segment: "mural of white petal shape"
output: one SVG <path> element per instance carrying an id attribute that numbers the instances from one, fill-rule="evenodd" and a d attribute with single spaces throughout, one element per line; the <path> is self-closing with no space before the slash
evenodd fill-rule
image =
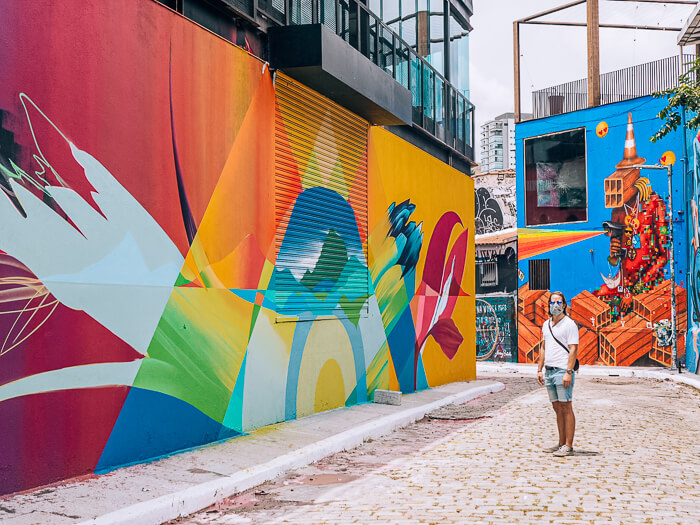
<path id="1" fill-rule="evenodd" d="M 121 385 L 126 386 L 131 386 L 138 371 L 141 360 L 131 362 L 115 363 L 104 363 L 76 366 L 37 374 L 0 386 L 0 402 L 14 398 L 35 394 L 63 390 L 90 388 Z"/>
<path id="2" fill-rule="evenodd" d="M 38 198 L 14 180 L 9 181 L 26 214 L 25 219 L 6 196 L 0 196 L 0 222 L 3 226 L 3 233 L 0 237 L 0 249 L 25 264 L 61 303 L 75 309 L 84 311 L 138 351 L 145 353 L 184 260 L 178 249 L 154 219 L 102 164 L 89 154 L 69 143 L 74 158 L 84 168 L 86 177 L 96 191 L 92 195 L 102 214 L 98 213 L 77 193 L 69 188 L 50 186 L 45 188 L 67 214 L 75 227 L 47 206 Z"/>

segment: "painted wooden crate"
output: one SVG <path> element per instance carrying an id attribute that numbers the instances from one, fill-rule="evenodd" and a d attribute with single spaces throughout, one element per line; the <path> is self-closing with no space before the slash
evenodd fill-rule
<path id="1" fill-rule="evenodd" d="M 587 364 L 585 365 L 595 364 L 599 358 L 599 336 L 597 331 L 588 329 L 580 325 L 579 330 L 579 336 L 578 359 L 582 365 Z"/>
<path id="2" fill-rule="evenodd" d="M 540 290 L 533 290 L 525 289 L 524 291 L 522 286 L 518 293 L 518 311 L 523 313 L 527 319 L 533 322 L 535 321 L 536 301 L 545 295 L 548 291 Z"/>
<path id="3" fill-rule="evenodd" d="M 542 344 L 541 337 L 541 327 L 536 325 L 521 312 L 518 312 L 518 362 L 525 363 L 533 363 L 537 361 Z"/>
<path id="4" fill-rule="evenodd" d="M 672 347 L 659 347 L 656 338 L 654 336 L 651 350 L 649 353 L 649 357 L 660 364 L 668 367 L 672 366 Z M 683 362 L 685 355 L 685 342 L 686 336 L 685 332 L 678 332 L 677 339 L 677 359 Z"/>
<path id="5" fill-rule="evenodd" d="M 634 313 L 652 323 L 671 318 L 671 280 L 666 280 L 652 290 L 636 296 L 633 301 L 633 309 Z M 686 311 L 687 291 L 676 284 L 676 310 L 678 317 L 678 330 L 685 330 L 686 326 L 685 322 L 687 318 Z"/>
<path id="6" fill-rule="evenodd" d="M 534 305 L 533 315 L 532 319 L 535 325 L 541 327 L 547 319 L 549 319 L 548 311 L 549 305 L 548 303 L 549 299 L 549 294 L 544 292 L 539 298 L 535 300 Z"/>
<path id="7" fill-rule="evenodd" d="M 612 366 L 629 366 L 649 352 L 652 345 L 652 329 L 647 327 L 647 320 L 633 313 L 600 330 L 599 348 L 600 358 L 604 364 Z"/>
<path id="8" fill-rule="evenodd" d="M 573 298 L 571 301 L 570 315 L 572 319 L 576 321 L 579 326 L 583 326 L 591 330 L 597 331 L 599 329 L 609 325 L 611 321 L 609 305 L 588 291 L 584 290 Z"/>

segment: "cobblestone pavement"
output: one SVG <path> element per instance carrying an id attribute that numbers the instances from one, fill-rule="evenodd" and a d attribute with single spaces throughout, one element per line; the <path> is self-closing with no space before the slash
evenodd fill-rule
<path id="1" fill-rule="evenodd" d="M 497 378 L 506 384 L 506 391 L 433 413 L 428 418 L 350 451 L 338 454 L 224 501 L 195 515 L 172 522 L 192 524 L 299 523 L 652 523 L 700 524 L 700 392 L 683 385 L 647 379 L 578 377 L 576 381 L 574 405 L 577 418 L 576 455 L 559 459 L 540 451 L 555 442 L 555 420 L 544 389 L 537 386 L 533 378 L 484 374 L 483 378 Z"/>

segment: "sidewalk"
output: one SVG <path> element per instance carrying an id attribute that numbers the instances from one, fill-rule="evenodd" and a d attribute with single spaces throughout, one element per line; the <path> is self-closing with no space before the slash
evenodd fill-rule
<path id="1" fill-rule="evenodd" d="M 289 470 L 304 466 L 334 453 L 360 445 L 364 440 L 376 438 L 422 418 L 427 413 L 446 405 L 466 402 L 479 396 L 502 390 L 504 385 L 496 381 L 478 380 L 471 382 L 455 383 L 403 396 L 401 406 L 382 405 L 371 403 L 333 410 L 304 418 L 268 426 L 231 440 L 172 455 L 153 462 L 125 467 L 104 475 L 79 478 L 0 499 L 0 521 L 5 525 L 89 523 L 100 524 L 158 524 L 202 509 L 229 495 L 243 491 L 276 477 Z"/>
<path id="2" fill-rule="evenodd" d="M 604 377 L 608 376 L 631 377 L 666 380 L 684 384 L 700 390 L 700 375 L 685 372 L 679 373 L 673 370 L 655 367 L 618 367 L 587 365 L 582 365 L 577 373 L 582 376 Z M 537 375 L 537 364 L 506 363 L 484 362 L 477 362 L 477 373 L 516 373 Z"/>

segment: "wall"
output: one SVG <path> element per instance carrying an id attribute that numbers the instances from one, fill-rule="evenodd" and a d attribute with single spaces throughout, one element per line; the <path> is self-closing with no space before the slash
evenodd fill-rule
<path id="1" fill-rule="evenodd" d="M 44 2 L 5 2 L 0 10 L 0 59 L 6 75 L 0 85 L 0 420 L 0 494 L 20 490 L 76 475 L 98 472 L 238 435 L 248 429 L 370 399 L 375 388 L 399 387 L 398 377 L 415 376 L 401 383 L 407 390 L 474 377 L 473 328 L 473 187 L 467 178 L 380 129 L 370 132 L 371 229 L 381 248 L 367 259 L 355 246 L 367 243 L 367 233 L 353 226 L 341 237 L 355 257 L 353 274 L 370 283 L 365 316 L 315 316 L 311 309 L 305 322 L 280 322 L 274 276 L 285 270 L 277 258 L 292 227 L 316 193 L 331 193 L 325 182 L 298 186 L 287 214 L 276 217 L 275 159 L 283 145 L 275 144 L 278 102 L 269 69 L 254 57 L 149 0 Z M 412 245 L 410 256 L 395 258 L 407 225 L 388 212 L 393 202 L 403 211 L 409 198 L 423 227 L 427 247 Z M 343 281 L 334 280 L 332 295 L 309 287 L 299 292 L 337 310 L 345 298 Z M 344 220 L 355 215 L 353 199 L 332 195 Z M 325 254 L 319 245 L 316 257 L 298 263 L 315 276 Z M 350 185 L 353 174 L 337 144 L 337 166 Z M 393 325 L 417 334 L 412 341 L 392 337 Z M 392 294 L 401 288 L 407 308 L 393 309 Z M 299 173 L 308 168 L 309 158 L 294 157 L 293 166 Z M 335 216 L 329 214 L 328 222 L 314 225 L 330 236 Z M 411 355 L 405 363 L 393 355 Z"/>
<path id="2" fill-rule="evenodd" d="M 496 172 L 484 173 L 474 176 L 475 187 L 476 219 L 476 235 L 482 235 L 516 227 L 517 221 L 515 190 L 515 170 L 500 170 Z"/>
<path id="3" fill-rule="evenodd" d="M 476 344 L 477 360 L 484 361 L 511 362 L 518 362 L 517 342 L 516 308 L 514 295 L 502 295 L 476 296 Z"/>
<path id="4" fill-rule="evenodd" d="M 700 255 L 698 251 L 700 247 L 700 215 L 698 211 L 698 206 L 700 202 L 700 135 L 695 135 L 692 140 L 692 147 L 690 151 L 693 160 L 692 169 L 688 174 L 688 178 L 686 186 L 689 194 L 687 211 L 690 222 L 688 230 L 688 318 L 689 322 L 687 340 L 686 364 L 688 371 L 696 374 L 700 373 L 700 352 L 698 339 L 700 334 Z"/>
<path id="5" fill-rule="evenodd" d="M 405 392 L 453 381 L 475 378 L 474 323 L 474 191 L 471 179 L 433 158 L 381 128 L 371 128 L 369 143 L 370 222 L 373 226 L 369 239 L 370 270 L 387 336 L 390 353 L 391 387 Z"/>
<path id="6" fill-rule="evenodd" d="M 678 130 L 655 144 L 648 140 L 663 124 L 656 116 L 664 105 L 663 101 L 647 97 L 519 124 L 516 130 L 517 156 L 518 237 L 520 284 L 518 303 L 519 361 L 531 362 L 537 358 L 542 324 L 547 317 L 547 295 L 541 291 L 529 290 L 529 262 L 534 259 L 550 259 L 550 289 L 563 291 L 572 306 L 572 317 L 580 327 L 579 359 L 585 364 L 669 366 L 672 351 L 656 336 L 655 326 L 670 319 L 671 288 L 667 228 L 663 213 L 667 210 L 668 182 L 666 171 L 637 170 L 629 167 L 639 163 L 653 164 L 674 162 L 673 217 L 678 313 L 678 356 L 684 360 L 686 321 L 686 259 L 683 181 L 682 170 L 683 134 Z M 524 139 L 585 126 L 587 189 L 587 221 L 528 228 L 525 223 Z M 606 209 L 605 178 L 626 177 L 624 203 Z M 622 224 L 620 240 L 605 235 L 604 221 Z M 609 259 L 619 246 L 624 250 L 619 261 Z"/>
<path id="7" fill-rule="evenodd" d="M 515 189 L 515 169 L 479 174 L 475 179 L 476 225 L 476 261 L 477 325 L 477 360 L 517 362 L 517 353 L 516 298 L 518 285 L 517 266 L 517 219 Z M 513 136 L 512 144 L 514 145 L 514 133 L 513 126 L 508 125 L 506 135 Z M 491 279 L 494 265 L 497 278 L 497 284 Z M 487 263 L 483 267 L 480 263 Z"/>

